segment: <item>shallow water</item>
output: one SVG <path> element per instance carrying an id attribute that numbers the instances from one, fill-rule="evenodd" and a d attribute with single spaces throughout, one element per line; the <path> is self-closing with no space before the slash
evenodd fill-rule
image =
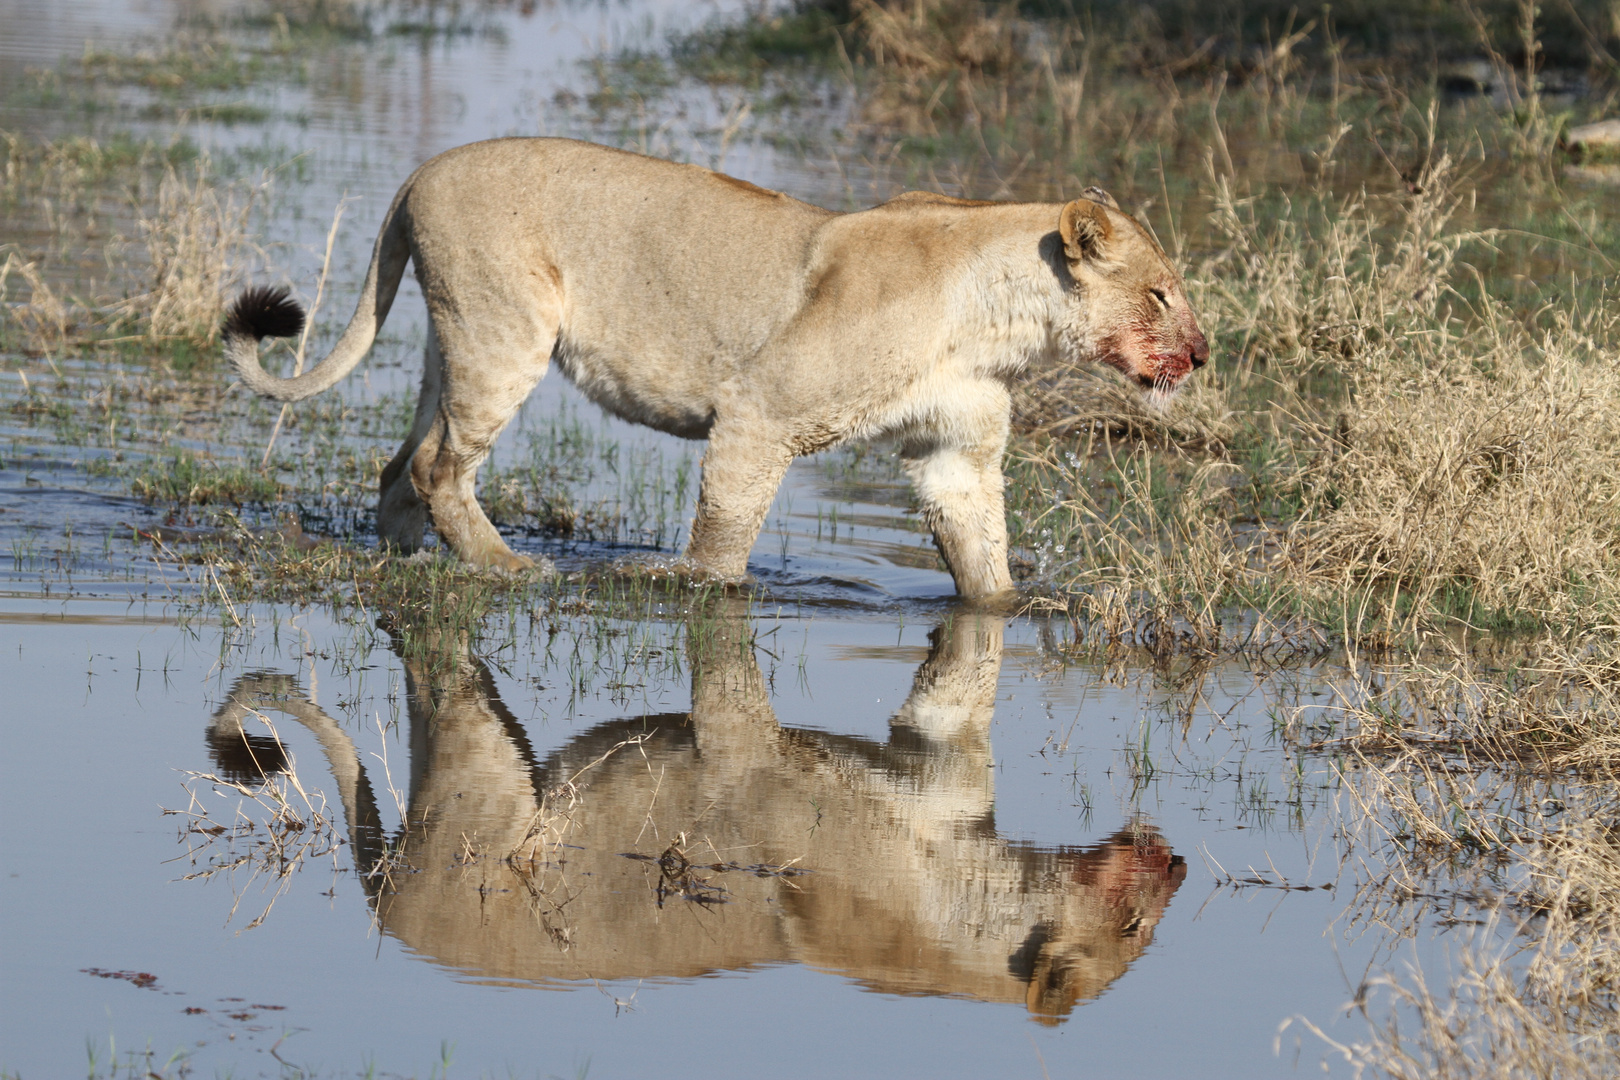
<path id="1" fill-rule="evenodd" d="M 1277 721 L 1320 704 L 1344 674 L 1326 659 L 1265 671 L 1228 661 L 1165 669 L 1136 656 L 1064 661 L 1062 626 L 962 611 L 886 455 L 835 455 L 796 463 L 753 554 L 764 599 L 719 617 L 618 622 L 555 614 L 495 621 L 472 643 L 370 619 L 231 600 L 202 563 L 177 563 L 129 531 L 161 520 L 123 481 L 85 473 L 87 458 L 240 446 L 264 407 L 210 390 L 178 415 L 144 405 L 109 423 L 106 445 L 25 411 L 0 412 L 0 684 L 7 688 L 0 767 L 1 1070 L 22 1077 L 56 1076 L 149 1046 L 157 1072 L 176 1054 L 199 1074 L 428 1074 L 450 1058 L 457 1073 L 502 1075 L 1263 1076 L 1316 1070 L 1323 1047 L 1277 1028 L 1299 1014 L 1348 1039 L 1365 1023 L 1343 1008 L 1390 945 L 1348 919 L 1354 873 L 1340 866 L 1332 766 L 1285 753 Z M 344 318 L 380 210 L 410 166 L 446 146 L 508 131 L 556 130 L 546 104 L 594 50 L 710 9 L 628 2 L 491 13 L 484 33 L 339 48 L 315 58 L 306 84 L 273 90 L 275 117 L 263 125 L 189 127 L 201 146 L 308 149 L 308 178 L 279 189 L 281 264 L 307 289 L 334 202 L 354 194 L 328 317 Z M 602 469 L 578 497 L 658 501 L 620 536 L 577 543 L 518 533 L 514 545 L 554 555 L 568 573 L 630 553 L 678 549 L 686 507 L 669 489 L 698 448 L 599 417 L 553 376 L 502 443 L 495 466 L 513 467 L 556 442 L 557 424 L 583 424 Z M 167 31 L 173 5 L 0 5 L 0 64 L 11 69 L 112 37 Z M 416 376 L 421 305 L 403 294 L 384 345 L 342 392 L 352 422 L 398 409 Z M 760 147 L 735 147 L 726 166 L 743 177 L 836 204 L 840 192 Z M 269 813 L 249 798 L 265 775 L 292 775 L 301 830 L 267 830 Z M 124 373 L 63 362 L 50 385 L 89 401 Z M 293 454 L 325 453 L 319 424 L 298 422 L 284 436 Z M 23 401 L 22 369 L 7 365 L 7 402 Z M 24 109 L 11 120 L 45 127 L 62 119 Z"/>
<path id="2" fill-rule="evenodd" d="M 622 625 L 605 645 L 585 624 L 527 628 L 489 656 L 400 660 L 384 633 L 306 613 L 245 612 L 253 632 L 165 621 L 153 606 L 67 601 L 50 611 L 7 601 L 8 751 L 4 758 L 6 1066 L 23 1076 L 57 1075 L 82 1063 L 83 1040 L 188 1052 L 200 1070 L 276 1071 L 274 1058 L 324 1069 L 426 1070 L 447 1040 L 460 1071 L 567 1076 L 587 1060 L 594 1075 L 740 1075 L 796 1059 L 807 1075 L 1041 1075 L 1259 1075 L 1291 1073 L 1291 1055 L 1273 1057 L 1272 1034 L 1287 1016 L 1333 1017 L 1374 947 L 1344 933 L 1339 892 L 1216 887 L 1211 866 L 1277 872 L 1293 884 L 1340 884 L 1318 770 L 1301 777 L 1297 809 L 1286 804 L 1289 763 L 1265 744 L 1263 708 L 1294 693 L 1227 668 L 1204 673 L 1187 728 L 1174 707 L 1188 699 L 1142 675 L 1053 665 L 1036 625 L 951 612 L 925 617 L 755 614 L 758 650 L 718 639 L 695 677 L 670 625 Z M 253 845 L 184 832 L 187 770 L 243 779 L 279 762 L 277 735 L 305 791 L 324 793 L 337 851 L 310 857 L 256 928 L 275 890 L 245 866 L 203 882 L 185 876 Z M 557 846 L 526 859 L 541 794 L 575 777 Z M 229 827 L 240 795 L 193 781 L 199 809 Z M 389 878 L 356 879 L 387 845 L 398 865 Z M 153 986 L 85 974 L 90 969 L 153 974 Z M 658 865 L 674 843 L 692 865 Z"/>

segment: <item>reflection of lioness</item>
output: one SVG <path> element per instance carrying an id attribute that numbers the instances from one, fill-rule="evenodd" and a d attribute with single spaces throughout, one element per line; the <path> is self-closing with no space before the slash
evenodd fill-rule
<path id="1" fill-rule="evenodd" d="M 1134 821 L 1092 846 L 1038 846 L 997 831 L 991 731 L 1003 656 L 1003 620 L 960 612 L 938 625 L 903 706 L 890 716 L 886 740 L 782 725 L 755 654 L 754 625 L 710 607 L 687 626 L 691 711 L 614 719 L 577 732 L 553 753 L 539 757 L 464 634 L 438 623 L 395 627 L 394 646 L 402 658 L 411 752 L 409 795 L 399 830 L 385 836 L 361 756 L 344 728 L 303 696 L 290 676 L 262 673 L 241 678 L 207 730 L 218 768 L 244 778 L 286 766 L 281 743 L 249 734 L 243 722 L 269 710 L 284 711 L 313 732 L 330 764 L 348 823 L 352 856 L 382 931 L 457 976 L 482 982 L 564 985 L 591 980 L 683 978 L 791 961 L 839 973 L 884 993 L 946 995 L 1024 1004 L 1040 1022 L 1059 1023 L 1077 1002 L 1098 997 L 1142 956 L 1186 874 L 1186 864 L 1150 824 Z M 812 871 L 794 880 L 779 873 L 784 865 Z"/>
<path id="2" fill-rule="evenodd" d="M 708 440 L 698 508 L 686 557 L 692 567 L 722 578 L 740 577 L 776 487 L 792 459 L 852 439 L 894 436 L 959 592 L 980 597 L 1010 588 L 1000 466 L 1009 423 L 1009 380 L 1041 356 L 1102 360 L 1145 388 L 1172 391 L 1208 354 L 1174 268 L 1147 233 L 1101 190 L 1066 205 L 977 203 L 913 193 L 862 213 L 836 214 L 704 169 L 565 140 L 514 138 L 472 144 L 440 155 L 418 169 L 397 194 L 382 227 L 355 315 L 332 352 L 314 369 L 290 380 L 271 377 L 258 363 L 256 339 L 297 333 L 303 312 L 281 292 L 256 288 L 237 300 L 225 329 L 225 350 L 249 389 L 283 401 L 300 400 L 332 386 L 367 353 L 392 302 L 407 260 L 413 260 L 432 322 L 422 389 L 411 434 L 382 474 L 378 526 L 382 540 L 407 550 L 419 547 L 428 512 L 441 538 L 464 560 L 515 569 L 531 563 L 508 548 L 474 499 L 475 470 L 553 358 L 584 393 L 611 413 L 681 437 Z"/>

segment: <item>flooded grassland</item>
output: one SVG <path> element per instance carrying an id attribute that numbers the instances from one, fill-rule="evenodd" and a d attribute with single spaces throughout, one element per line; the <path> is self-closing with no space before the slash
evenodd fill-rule
<path id="1" fill-rule="evenodd" d="M 1518 9 L 1484 9 L 1459 51 L 1412 58 L 1357 24 L 1124 25 L 958 3 L 698 7 L 645 1 L 503 5 L 0 3 L 0 356 L 0 858 L 0 1073 L 6 1076 L 699 1075 L 953 1076 L 1612 1075 L 1617 1058 L 1616 643 L 1614 276 L 1620 201 L 1604 164 L 1557 149 L 1559 125 L 1613 109 L 1612 72 L 1579 57 L 1614 42 L 1527 16 L 1549 59 L 1538 82 L 1514 67 Z M 983 611 L 958 603 L 890 447 L 846 448 L 794 463 L 752 553 L 749 590 L 691 587 L 662 573 L 689 531 L 702 448 L 605 417 L 553 372 L 523 409 L 480 476 L 480 501 L 514 549 L 554 558 L 559 578 L 522 582 L 376 550 L 376 479 L 410 425 L 426 332 L 410 279 L 371 357 L 336 391 L 288 410 L 245 397 L 217 360 L 221 306 L 245 283 L 286 282 L 316 311 L 310 334 L 271 353 L 272 367 L 323 356 L 351 311 L 377 222 L 401 179 L 431 154 L 480 137 L 567 134 L 705 164 L 839 210 L 919 187 L 973 197 L 1059 200 L 1099 181 L 1154 228 L 1184 271 L 1216 358 L 1165 413 L 1087 369 L 1034 371 L 1019 398 L 1007 493 L 1023 610 Z"/>

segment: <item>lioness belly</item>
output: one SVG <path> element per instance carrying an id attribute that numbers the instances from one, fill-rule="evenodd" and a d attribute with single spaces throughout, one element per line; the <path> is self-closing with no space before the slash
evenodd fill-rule
<path id="1" fill-rule="evenodd" d="M 714 403 L 702 386 L 704 380 L 694 378 L 700 365 L 674 362 L 660 357 L 661 362 L 639 363 L 627 357 L 612 355 L 578 342 L 564 334 L 559 336 L 552 359 L 565 376 L 589 399 L 614 416 L 681 438 L 699 440 L 707 438 L 714 419 Z"/>

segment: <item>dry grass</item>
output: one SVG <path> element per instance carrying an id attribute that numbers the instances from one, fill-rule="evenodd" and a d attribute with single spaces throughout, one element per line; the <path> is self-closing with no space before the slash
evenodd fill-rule
<path id="1" fill-rule="evenodd" d="M 0 216 L 22 240 L 0 247 L 0 327 L 14 348 L 32 355 L 56 355 L 69 348 L 133 336 L 153 345 L 172 341 L 202 348 L 216 340 L 224 300 L 264 259 L 254 239 L 253 212 L 266 184 L 224 180 L 207 157 L 193 157 L 182 147 L 75 139 L 35 143 L 7 134 L 0 184 Z"/>
<path id="2" fill-rule="evenodd" d="M 1313 586 L 1331 588 L 1353 601 L 1357 614 L 1377 610 L 1385 623 L 1396 617 L 1395 597 L 1418 619 L 1447 590 L 1464 590 L 1483 611 L 1516 612 L 1535 622 L 1570 624 L 1615 613 L 1616 514 L 1620 506 L 1620 479 L 1613 471 L 1613 447 L 1620 432 L 1620 377 L 1604 343 L 1614 339 L 1614 313 L 1557 311 L 1546 328 L 1528 328 L 1488 301 L 1469 332 L 1473 347 L 1447 347 L 1445 326 L 1432 329 L 1434 340 L 1414 341 L 1394 363 L 1371 363 L 1356 379 L 1357 403 L 1341 448 L 1314 461 L 1302 481 L 1310 502 L 1288 538 L 1287 560 Z"/>
<path id="3" fill-rule="evenodd" d="M 1029 30 L 1006 7 L 991 7 L 973 0 L 856 0 L 851 5 L 853 26 L 875 65 L 887 65 L 936 77 L 962 72 L 981 72 L 990 76 L 1007 74 L 1024 59 L 1023 40 Z"/>
<path id="4" fill-rule="evenodd" d="M 1232 245 L 1196 275 L 1225 339 L 1241 341 L 1240 356 L 1265 358 L 1276 372 L 1273 427 L 1290 444 L 1288 468 L 1300 507 L 1269 570 L 1296 575 L 1301 590 L 1338 596 L 1356 624 L 1396 625 L 1406 611 L 1407 629 L 1445 605 L 1444 594 L 1462 593 L 1482 612 L 1516 612 L 1537 623 L 1571 623 L 1614 605 L 1615 510 L 1620 504 L 1620 484 L 1608 465 L 1620 426 L 1620 376 L 1609 359 L 1620 336 L 1620 318 L 1611 307 L 1550 306 L 1528 318 L 1489 296 L 1483 280 L 1468 299 L 1457 288 L 1459 251 L 1489 247 L 1495 235 L 1447 228 L 1458 202 L 1452 161 L 1443 154 L 1421 173 L 1391 229 L 1358 197 L 1337 209 L 1329 225 L 1302 243 L 1286 217 L 1267 234 L 1223 191 L 1216 214 Z M 1326 373 L 1346 388 L 1332 417 L 1286 382 Z"/>
<path id="5" fill-rule="evenodd" d="M 230 922 L 251 889 L 268 894 L 263 909 L 244 929 L 260 927 L 297 875 L 316 859 L 331 857 L 333 873 L 337 872 L 336 856 L 341 843 L 323 793 L 307 791 L 299 779 L 295 765 L 267 716 L 254 712 L 280 750 L 276 769 L 265 768 L 261 779 L 227 779 L 211 773 L 188 772 L 184 787 L 189 799 L 187 809 L 162 811 L 186 818 L 179 837 L 187 849 L 180 857 L 195 868 L 181 880 L 208 880 L 221 875 L 231 883 L 234 900 L 225 922 Z M 237 798 L 226 815 L 211 805 L 210 794 L 226 799 Z"/>
<path id="6" fill-rule="evenodd" d="M 1244 604 L 1286 616 L 1308 613 L 1351 640 L 1406 637 L 1455 622 L 1569 627 L 1620 617 L 1620 556 L 1615 528 L 1620 482 L 1611 464 L 1620 426 L 1620 371 L 1612 363 L 1620 322 L 1615 306 L 1563 304 L 1525 312 L 1494 299 L 1461 255 L 1492 248 L 1495 233 L 1457 230 L 1448 224 L 1460 200 L 1452 161 L 1440 153 L 1404 196 L 1306 199 L 1280 204 L 1239 199 L 1215 176 L 1214 224 L 1225 242 L 1189 275 L 1189 290 L 1222 354 L 1234 358 L 1164 415 L 1133 422 L 1125 409 L 1110 420 L 1089 396 L 1071 408 L 1076 424 L 1057 419 L 1034 427 L 1059 439 L 1031 441 L 1023 451 L 1011 501 L 1029 518 L 1020 540 L 1035 550 L 1040 573 L 1094 608 L 1105 584 L 1215 624 L 1221 608 Z M 1078 374 L 1054 382 L 1050 415 Z"/>
<path id="7" fill-rule="evenodd" d="M 1013 419 L 1015 430 L 1034 441 L 1067 440 L 1105 434 L 1110 440 L 1132 440 L 1159 447 L 1220 455 L 1235 436 L 1233 408 L 1226 394 L 1205 379 L 1194 379 L 1178 395 L 1171 410 L 1157 410 L 1139 392 L 1091 363 L 1056 363 L 1034 374 L 1018 388 Z"/>
<path id="8" fill-rule="evenodd" d="M 0 302 L 10 334 L 18 335 L 18 343 L 23 351 L 39 355 L 52 355 L 61 351 L 70 339 L 70 332 L 76 328 L 76 306 L 58 295 L 41 273 L 38 263 L 24 261 L 12 251 L 0 265 Z M 13 304 L 9 303 L 11 277 L 14 273 L 21 280 L 27 291 L 27 300 Z"/>
<path id="9" fill-rule="evenodd" d="M 256 254 L 250 217 L 256 189 L 221 183 L 204 157 L 187 173 L 169 167 L 158 186 L 155 205 L 141 208 L 136 220 L 146 259 L 151 290 L 127 300 L 127 307 L 153 339 L 173 337 L 212 343 L 217 337 L 226 299 L 232 296 Z"/>
<path id="10" fill-rule="evenodd" d="M 859 109 L 862 121 L 878 129 L 935 136 L 961 123 L 976 128 L 1001 128 L 1017 106 L 1015 98 L 1051 94 L 1068 107 L 1062 111 L 1071 127 L 1076 124 L 1084 92 L 1084 76 L 1058 75 L 1050 54 L 1070 44 L 1076 33 L 1038 29 L 1018 15 L 1014 6 L 962 0 L 853 0 L 843 38 L 860 69 Z"/>

